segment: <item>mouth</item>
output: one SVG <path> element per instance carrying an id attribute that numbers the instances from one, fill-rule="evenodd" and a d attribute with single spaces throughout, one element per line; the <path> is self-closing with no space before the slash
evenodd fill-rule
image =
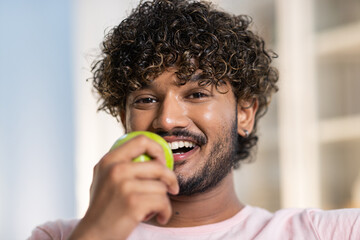
<path id="1" fill-rule="evenodd" d="M 173 153 L 174 161 L 181 161 L 186 159 L 192 155 L 196 150 L 200 148 L 200 146 L 194 142 L 189 140 L 173 140 L 171 141 L 167 140 L 170 147 Z"/>

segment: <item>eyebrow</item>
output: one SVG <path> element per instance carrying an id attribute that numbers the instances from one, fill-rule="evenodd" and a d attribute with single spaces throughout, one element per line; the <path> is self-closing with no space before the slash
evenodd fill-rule
<path id="1" fill-rule="evenodd" d="M 143 83 L 143 85 L 135 91 L 140 90 L 147 90 L 156 89 L 158 84 L 157 84 L 154 80 L 149 83 Z M 193 83 L 197 82 L 202 79 L 203 74 L 199 73 L 195 74 L 193 74 L 185 83 L 184 85 L 188 83 Z M 178 84 L 179 79 L 177 77 L 175 84 L 180 86 L 183 84 Z"/>
<path id="2" fill-rule="evenodd" d="M 202 75 L 202 74 L 199 73 L 197 74 L 192 75 L 190 79 L 189 80 L 190 82 L 194 82 L 200 80 Z"/>

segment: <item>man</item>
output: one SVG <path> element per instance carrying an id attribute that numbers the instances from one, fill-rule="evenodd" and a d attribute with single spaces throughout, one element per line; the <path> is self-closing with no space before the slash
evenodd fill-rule
<path id="1" fill-rule="evenodd" d="M 257 142 L 256 123 L 265 112 L 271 96 L 277 89 L 277 72 L 270 64 L 273 54 L 264 48 L 264 41 L 248 29 L 251 19 L 245 16 L 233 16 L 215 9 L 209 3 L 180 0 L 157 0 L 140 4 L 129 17 L 107 35 L 103 45 L 103 56 L 93 67 L 94 76 L 93 85 L 101 97 L 101 109 L 107 111 L 123 123 L 126 132 L 142 130 L 157 133 L 172 145 L 175 163 L 174 172 L 166 168 L 163 151 L 159 144 L 144 136 L 138 136 L 105 155 L 95 167 L 89 207 L 83 219 L 68 222 L 60 221 L 46 224 L 34 230 L 32 239 L 197 239 L 360 239 L 360 210 L 329 211 L 293 209 L 277 211 L 274 215 L 263 209 L 243 205 L 236 196 L 233 185 L 233 170 L 239 166 L 240 161 L 249 157 L 250 151 Z M 144 153 L 150 155 L 154 161 L 136 164 L 131 160 Z"/>

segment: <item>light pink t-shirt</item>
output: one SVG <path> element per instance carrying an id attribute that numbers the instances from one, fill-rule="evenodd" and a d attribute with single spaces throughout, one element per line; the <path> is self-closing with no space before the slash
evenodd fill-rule
<path id="1" fill-rule="evenodd" d="M 343 240 L 347 239 L 360 240 L 360 209 L 345 209 L 325 211 L 317 209 L 285 209 L 272 213 L 257 207 L 246 206 L 241 211 L 231 218 L 218 223 L 194 227 L 180 228 L 169 228 L 157 227 L 142 223 L 139 224 L 128 238 L 128 240 L 178 240 L 182 239 L 195 240 L 225 240 L 240 239 L 244 240 L 251 239 L 266 239 L 273 240 L 280 239 L 309 240 L 313 239 L 336 240 Z M 29 240 L 66 240 L 78 222 L 78 220 L 65 221 L 59 220 L 55 222 L 49 222 L 34 229 Z"/>

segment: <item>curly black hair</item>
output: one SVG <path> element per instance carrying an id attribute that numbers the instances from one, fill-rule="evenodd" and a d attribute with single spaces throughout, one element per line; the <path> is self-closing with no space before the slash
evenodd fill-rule
<path id="1" fill-rule="evenodd" d="M 241 152 L 238 160 L 234 163 L 235 168 L 241 159 L 245 159 L 249 156 L 251 148 L 257 143 L 256 128 L 257 121 L 266 111 L 272 95 L 278 89 L 276 84 L 278 79 L 277 70 L 271 66 L 272 58 L 277 56 L 274 52 L 266 50 L 264 40 L 249 29 L 252 20 L 249 16 L 243 15 L 237 16 L 218 10 L 209 2 L 185 0 L 156 0 L 142 2 L 130 15 L 117 26 L 110 30 L 106 36 L 102 46 L 102 57 L 93 64 L 93 85 L 100 96 L 101 105 L 98 110 L 104 110 L 119 119 L 120 114 L 125 108 L 126 100 L 129 93 L 148 84 L 168 68 L 177 66 L 177 76 L 181 84 L 185 84 L 197 70 L 201 70 L 202 75 L 198 84 L 213 84 L 217 86 L 225 80 L 229 81 L 236 98 L 248 100 L 256 99 L 258 103 L 258 110 L 256 114 L 254 130 L 247 139 L 239 136 Z"/>

